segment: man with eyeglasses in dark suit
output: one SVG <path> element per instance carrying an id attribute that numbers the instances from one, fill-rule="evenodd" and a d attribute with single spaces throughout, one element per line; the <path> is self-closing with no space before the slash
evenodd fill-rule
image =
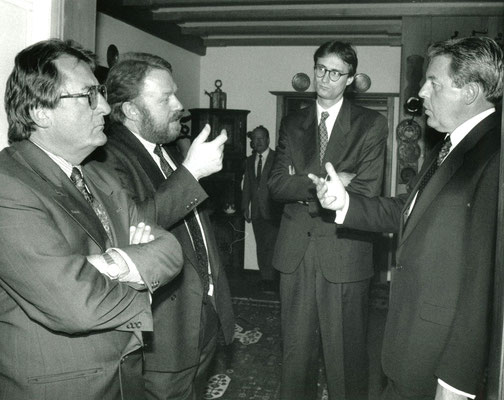
<path id="1" fill-rule="evenodd" d="M 272 198 L 285 204 L 272 265 L 280 271 L 280 292 L 282 311 L 283 360 L 280 399 L 285 400 L 298 399 L 309 400 L 316 399 L 319 352 L 321 342 L 330 399 L 367 399 L 368 375 L 368 361 L 366 339 L 368 312 L 368 294 L 370 279 L 373 275 L 372 244 L 370 237 L 358 231 L 336 229 L 334 223 L 326 221 L 308 174 L 325 175 L 324 162 L 331 161 L 337 170 L 347 174 L 348 190 L 366 196 L 375 196 L 381 193 L 387 132 L 387 120 L 377 112 L 354 105 L 344 97 L 345 89 L 353 82 L 357 67 L 357 55 L 350 44 L 332 40 L 320 46 L 314 54 L 314 86 L 317 93 L 316 104 L 285 117 L 281 123 L 277 155 L 268 184 Z"/>

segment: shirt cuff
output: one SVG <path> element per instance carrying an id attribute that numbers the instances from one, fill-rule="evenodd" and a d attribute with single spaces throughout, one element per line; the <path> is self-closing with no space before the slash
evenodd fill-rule
<path id="1" fill-rule="evenodd" d="M 438 383 L 446 389 L 458 395 L 464 396 L 468 398 L 473 399 L 476 397 L 475 395 L 464 392 L 457 389 L 449 385 L 445 382 L 442 380 L 438 378 Z"/>
<path id="2" fill-rule="evenodd" d="M 126 263 L 129 269 L 129 273 L 125 276 L 118 280 L 124 282 L 136 283 L 137 284 L 144 285 L 145 283 L 142 278 L 135 264 L 127 254 L 127 253 L 120 249 L 116 248 L 111 248 L 106 251 L 107 255 L 108 254 L 113 258 L 116 263 L 121 262 L 117 257 L 118 256 L 122 257 L 122 261 L 127 262 Z"/>
<path id="3" fill-rule="evenodd" d="M 347 192 L 345 190 L 345 204 L 343 208 L 344 209 L 338 210 L 336 212 L 335 223 L 338 224 L 343 224 L 347 214 L 349 207 L 349 196 Z"/>

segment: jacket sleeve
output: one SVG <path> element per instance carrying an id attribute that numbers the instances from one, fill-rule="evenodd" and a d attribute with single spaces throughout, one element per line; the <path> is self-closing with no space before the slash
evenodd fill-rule
<path id="1" fill-rule="evenodd" d="M 289 128 L 285 118 L 281 122 L 279 137 L 279 143 L 276 151 L 276 155 L 275 159 L 268 182 L 268 189 L 273 200 L 284 203 L 300 201 L 312 201 L 316 200 L 316 192 L 312 182 L 308 177 L 306 172 L 302 174 L 294 170 L 292 152 L 293 151 L 289 136 Z"/>
<path id="2" fill-rule="evenodd" d="M 150 315 L 150 304 L 146 291 L 139 292 L 125 285 L 106 278 L 87 262 L 86 256 L 90 251 L 98 248 L 79 226 L 54 202 L 40 196 L 37 192 L 15 178 L 1 174 L 0 185 L 3 189 L 0 196 L 0 287 L 18 304 L 31 319 L 52 330 L 70 334 L 116 328 L 142 314 Z M 79 248 L 74 247 L 74 243 L 79 243 Z"/>

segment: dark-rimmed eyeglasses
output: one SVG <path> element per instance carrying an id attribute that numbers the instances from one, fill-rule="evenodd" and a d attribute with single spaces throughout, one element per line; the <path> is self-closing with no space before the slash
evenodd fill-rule
<path id="1" fill-rule="evenodd" d="M 61 95 L 60 97 L 61 99 L 68 98 L 76 98 L 87 97 L 91 110 L 95 110 L 98 104 L 98 94 L 102 95 L 106 101 L 107 99 L 107 89 L 105 85 L 95 85 L 88 88 L 90 89 L 85 93 L 69 94 Z"/>
<path id="2" fill-rule="evenodd" d="M 317 63 L 314 67 L 315 74 L 318 78 L 322 78 L 328 73 L 331 81 L 336 82 L 342 77 L 340 76 L 349 75 L 349 73 L 341 73 L 340 71 L 336 70 L 332 70 L 328 69 L 324 66 Z"/>

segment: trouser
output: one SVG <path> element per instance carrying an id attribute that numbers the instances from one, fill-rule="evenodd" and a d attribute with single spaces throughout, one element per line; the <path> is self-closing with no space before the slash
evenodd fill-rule
<path id="1" fill-rule="evenodd" d="M 278 279 L 278 274 L 272 264 L 273 253 L 276 242 L 279 227 L 277 223 L 260 218 L 252 220 L 252 225 L 256 242 L 256 248 L 257 260 L 262 280 L 274 281 Z"/>
<path id="2" fill-rule="evenodd" d="M 348 283 L 332 283 L 326 280 L 322 274 L 313 243 L 310 243 L 300 266 L 291 274 L 281 273 L 280 288 L 283 347 L 283 357 L 280 400 L 315 400 L 317 395 L 317 385 L 319 350 L 321 341 L 330 400 L 349 399 L 366 399 L 368 386 L 368 360 L 366 336 L 367 332 L 369 279 Z"/>
<path id="3" fill-rule="evenodd" d="M 202 400 L 208 377 L 208 370 L 216 350 L 218 330 L 219 325 L 218 318 L 211 301 L 207 301 L 202 307 L 202 311 L 200 337 L 200 351 L 199 364 L 181 371 L 170 372 L 158 371 L 144 371 L 144 377 L 146 394 L 145 398 L 149 400 Z M 170 358 L 170 353 L 165 355 Z"/>

